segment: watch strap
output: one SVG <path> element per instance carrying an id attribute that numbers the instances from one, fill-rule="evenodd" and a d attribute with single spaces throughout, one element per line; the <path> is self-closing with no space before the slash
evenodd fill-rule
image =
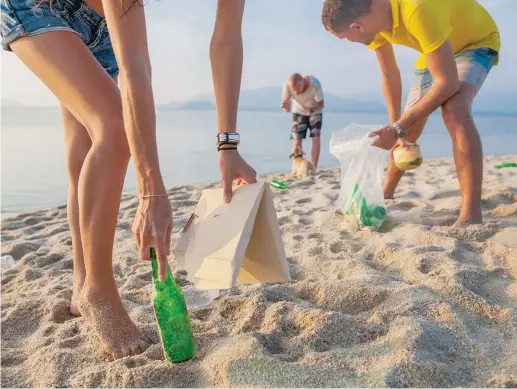
<path id="1" fill-rule="evenodd" d="M 392 127 L 394 128 L 396 135 L 397 138 L 399 139 L 403 138 L 407 135 L 407 131 L 404 129 L 395 121 L 394 123 L 393 121 Z"/>

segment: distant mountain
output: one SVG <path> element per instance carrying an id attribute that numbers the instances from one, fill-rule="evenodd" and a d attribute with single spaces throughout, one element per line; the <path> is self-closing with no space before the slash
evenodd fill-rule
<path id="1" fill-rule="evenodd" d="M 506 91 L 494 92 L 482 89 L 480 93 L 476 98 L 473 105 L 473 112 L 478 113 L 510 114 L 513 115 L 517 114 L 517 91 Z M 272 86 L 251 90 L 242 90 L 240 94 L 239 105 L 239 110 L 244 111 L 279 111 L 280 107 L 281 93 L 281 87 Z M 332 93 L 324 92 L 325 102 L 325 111 L 330 112 L 385 112 L 386 109 L 381 97 L 375 96 L 369 99 L 361 96 L 361 98 L 345 97 L 338 96 Z M 215 110 L 215 99 L 213 93 L 198 95 L 198 96 L 186 102 L 172 102 L 162 106 L 162 108 L 180 110 Z M 407 98 L 404 94 L 403 101 L 403 106 Z"/>
<path id="2" fill-rule="evenodd" d="M 207 101 L 191 101 L 186 103 L 178 105 L 175 109 L 182 110 L 215 110 L 215 104 L 212 103 Z"/>
<path id="3" fill-rule="evenodd" d="M 276 111 L 280 110 L 281 94 L 281 87 L 274 87 L 270 86 L 252 90 L 243 90 L 240 92 L 239 105 L 239 110 L 246 111 Z M 355 112 L 360 111 L 370 112 L 385 111 L 384 105 L 374 100 L 363 100 L 340 97 L 330 93 L 324 93 L 325 101 L 325 111 L 351 111 Z M 213 94 L 202 94 L 183 104 L 174 103 L 170 103 L 163 107 L 170 109 L 215 109 L 215 99 Z"/>

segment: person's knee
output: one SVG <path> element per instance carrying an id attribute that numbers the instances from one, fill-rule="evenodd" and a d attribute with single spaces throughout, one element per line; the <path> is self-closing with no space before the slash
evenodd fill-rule
<path id="1" fill-rule="evenodd" d="M 124 127 L 123 120 L 121 115 L 112 114 L 110 115 L 104 115 L 96 119 L 92 125 L 96 127 L 90 130 L 92 135 L 93 149 L 97 157 L 114 161 L 123 165 L 127 164 L 130 158 L 130 151 L 127 138 Z"/>
<path id="2" fill-rule="evenodd" d="M 441 112 L 442 118 L 445 125 L 451 134 L 461 130 L 461 129 L 466 127 L 472 118 L 470 108 L 470 104 L 468 100 L 465 96 L 457 95 L 446 102 L 442 105 Z"/>

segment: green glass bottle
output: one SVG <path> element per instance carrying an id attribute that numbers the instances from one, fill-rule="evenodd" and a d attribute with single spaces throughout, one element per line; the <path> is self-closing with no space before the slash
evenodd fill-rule
<path id="1" fill-rule="evenodd" d="M 505 168 L 517 167 L 517 163 L 511 162 L 505 162 L 501 164 L 494 166 L 498 169 Z"/>
<path id="2" fill-rule="evenodd" d="M 282 182 L 281 181 L 273 180 L 271 182 L 271 186 L 276 187 L 276 188 L 285 190 L 290 188 Z"/>
<path id="3" fill-rule="evenodd" d="M 159 281 L 158 276 L 158 265 L 155 250 L 151 247 L 151 259 L 153 271 L 154 295 L 153 304 L 154 310 L 158 325 L 165 356 L 168 360 L 175 363 L 185 361 L 193 357 L 196 352 L 195 340 L 191 329 L 190 322 L 182 290 L 175 282 L 169 266 L 167 264 L 167 274 L 164 281 Z"/>

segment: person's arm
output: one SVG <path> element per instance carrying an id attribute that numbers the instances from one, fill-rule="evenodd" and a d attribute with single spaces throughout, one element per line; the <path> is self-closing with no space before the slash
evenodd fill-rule
<path id="1" fill-rule="evenodd" d="M 217 112 L 218 124 L 218 132 L 236 132 L 237 113 L 242 73 L 243 55 L 243 46 L 241 30 L 245 0 L 218 0 L 215 25 L 210 44 L 210 57 Z"/>
<path id="2" fill-rule="evenodd" d="M 408 30 L 411 35 L 419 42 L 422 52 L 425 56 L 429 70 L 433 77 L 434 83 L 428 92 L 421 100 L 408 110 L 404 112 L 396 122 L 406 133 L 410 133 L 413 127 L 420 119 L 428 116 L 450 98 L 460 90 L 460 84 L 454 54 L 449 39 L 452 29 L 450 22 L 450 15 L 451 9 L 450 2 L 443 1 L 439 7 L 434 1 L 420 2 L 410 15 L 406 15 Z M 390 149 L 397 143 L 396 130 L 391 126 L 387 126 L 374 132 L 370 136 L 377 137 L 373 144 L 384 149 Z"/>
<path id="3" fill-rule="evenodd" d="M 392 45 L 388 43 L 381 46 L 377 49 L 375 51 L 380 68 L 381 74 L 383 92 L 388 112 L 390 123 L 392 123 L 400 118 L 401 112 L 402 88 L 402 84 L 400 72 L 396 60 Z"/>
<path id="4" fill-rule="evenodd" d="M 120 71 L 119 76 L 124 122 L 132 157 L 137 173 L 138 190 L 141 195 L 166 193 L 159 166 L 155 129 L 156 127 L 155 110 L 151 80 L 151 66 L 147 42 L 146 25 L 144 9 L 136 0 L 103 0 L 103 5 L 115 55 Z"/>
<path id="5" fill-rule="evenodd" d="M 402 115 L 398 124 L 408 132 L 418 120 L 429 115 L 439 107 L 447 100 L 459 91 L 460 84 L 453 50 L 449 40 L 452 29 L 450 22 L 451 5 L 449 1 L 443 1 L 441 6 L 437 6 L 436 1 L 420 2 L 408 18 L 407 24 L 409 32 L 417 39 L 425 56 L 429 70 L 433 77 L 434 81 L 433 85 L 427 94 L 416 104 Z"/>
<path id="6" fill-rule="evenodd" d="M 324 103 L 324 99 L 320 100 L 322 101 L 318 101 L 315 105 L 314 104 L 313 111 L 317 111 L 323 109 L 325 105 Z"/>
<path id="7" fill-rule="evenodd" d="M 103 6 L 115 55 L 120 71 L 119 78 L 124 124 L 131 154 L 136 170 L 138 191 L 141 197 L 139 207 L 133 225 L 133 231 L 137 240 L 141 259 L 149 259 L 151 246 L 156 249 L 159 263 L 159 280 L 165 279 L 166 273 L 167 256 L 170 252 L 170 238 L 172 227 L 172 209 L 164 185 L 159 166 L 156 136 L 155 108 L 151 83 L 151 67 L 147 42 L 144 8 L 136 0 L 103 0 Z"/>
<path id="8" fill-rule="evenodd" d="M 243 55 L 243 44 L 241 31 L 245 0 L 218 0 L 214 30 L 210 44 L 210 58 L 216 103 L 216 108 L 218 123 L 218 133 L 231 132 L 236 132 L 237 126 L 237 113 L 242 73 Z M 238 183 L 256 183 L 256 173 L 242 158 L 237 150 L 231 149 L 224 150 L 224 146 L 220 153 L 220 168 L 223 184 L 223 196 L 225 202 L 230 202 L 232 195 L 232 180 L 237 179 Z"/>
<path id="9" fill-rule="evenodd" d="M 460 86 L 454 55 L 449 40 L 440 47 L 440 48 L 426 56 L 429 68 L 434 80 L 433 85 L 429 91 L 421 100 L 408 110 L 404 112 L 396 122 L 407 134 L 411 132 L 414 125 L 419 119 L 428 116 L 459 90 Z M 376 146 L 388 150 L 392 148 L 396 145 L 397 141 L 395 130 L 391 124 L 371 133 L 370 136 L 374 137 L 378 137 L 372 144 Z"/>
<path id="10" fill-rule="evenodd" d="M 435 51 L 426 55 L 427 64 L 434 80 L 434 82 L 430 90 L 421 100 L 408 110 L 402 114 L 401 118 L 397 121 L 399 125 L 409 133 L 416 122 L 421 118 L 428 116 L 438 108 L 451 97 L 459 91 L 460 87 L 460 83 L 459 79 L 453 51 L 450 42 L 446 41 L 442 46 Z"/>
<path id="11" fill-rule="evenodd" d="M 284 112 L 290 112 L 291 108 L 291 92 L 287 81 L 283 86 L 282 89 L 282 98 L 281 107 Z"/>
<path id="12" fill-rule="evenodd" d="M 308 113 L 312 113 L 318 111 L 324 107 L 325 107 L 325 100 L 323 97 L 323 89 L 320 82 L 316 77 L 312 76 L 311 77 L 311 81 L 314 85 L 315 90 L 314 95 L 314 101 L 317 103 L 311 107 L 306 109 L 307 114 Z"/>

